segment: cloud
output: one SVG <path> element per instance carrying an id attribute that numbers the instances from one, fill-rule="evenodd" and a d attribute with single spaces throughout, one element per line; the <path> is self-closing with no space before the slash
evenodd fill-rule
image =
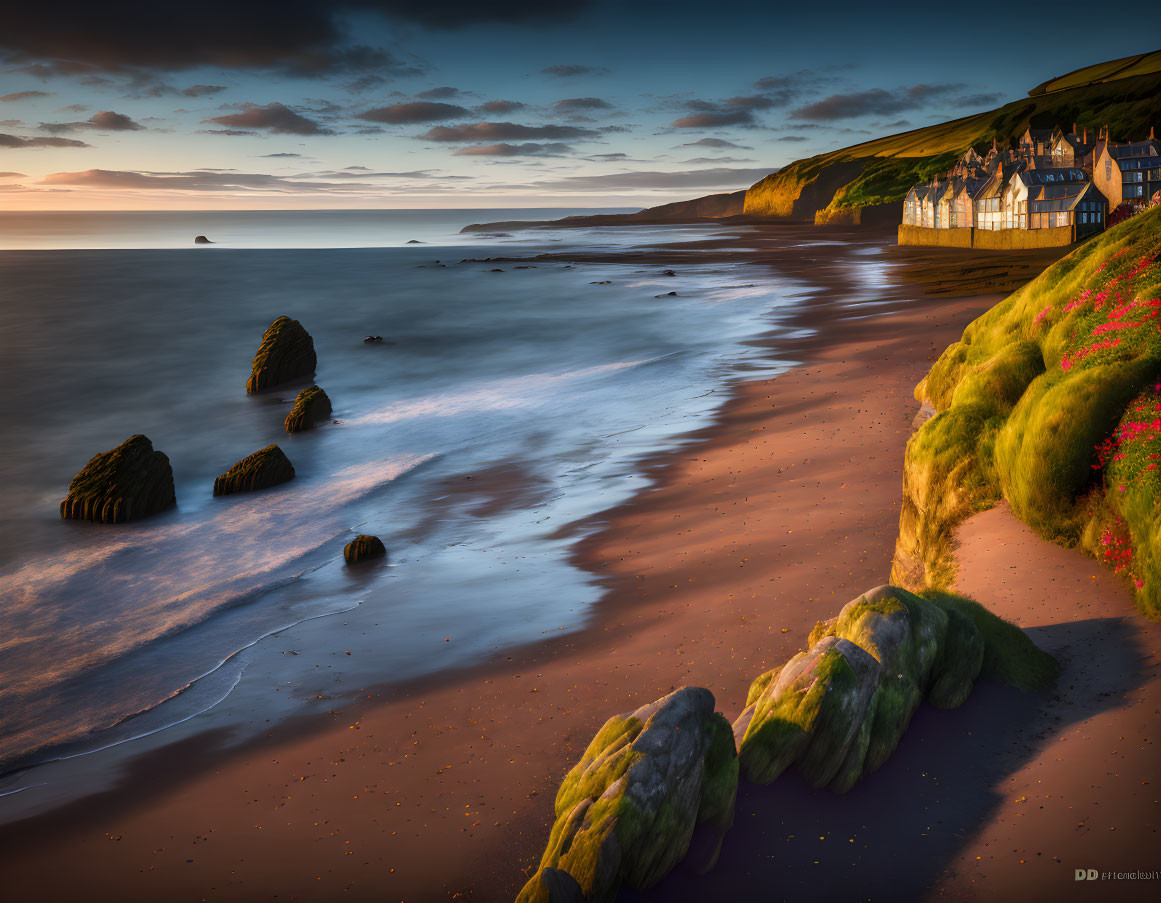
<path id="1" fill-rule="evenodd" d="M 954 106 L 977 106 L 995 99 L 995 95 L 974 94 L 966 95 L 962 93 L 967 86 L 960 83 L 920 84 L 891 91 L 876 87 L 865 91 L 831 95 L 819 101 L 794 110 L 792 114 L 794 118 L 813 121 L 826 122 L 872 115 L 890 115 L 927 106 L 933 103 L 945 103 Z"/>
<path id="2" fill-rule="evenodd" d="M 53 134 L 66 133 L 84 129 L 90 129 L 104 131 L 131 131 L 142 130 L 146 128 L 126 115 L 112 111 L 100 111 L 85 121 L 80 122 L 40 123 L 40 129 Z"/>
<path id="3" fill-rule="evenodd" d="M 42 3 L 7 4 L 0 39 L 0 55 L 28 67 L 41 65 L 49 76 L 87 71 L 121 73 L 133 68 L 161 71 L 179 71 L 207 65 L 233 69 L 279 69 L 296 73 L 375 72 L 385 74 L 416 67 L 379 49 L 348 43 L 351 14 L 373 15 L 391 21 L 403 20 L 431 28 L 452 29 L 474 24 L 493 22 L 519 24 L 569 19 L 595 0 L 576 0 L 563 4 L 548 4 L 538 0 L 496 0 L 487 4 L 472 0 L 442 0 L 438 3 L 416 3 L 411 0 L 287 0 L 275 6 L 266 0 L 198 0 L 195 7 L 181 3 L 151 3 L 146 14 L 127 14 L 91 0 L 55 0 L 47 10 Z"/>
<path id="4" fill-rule="evenodd" d="M 564 78 L 588 75 L 598 75 L 607 74 L 609 70 L 604 67 L 598 67 L 583 65 L 554 65 L 542 69 L 541 73 L 550 76 Z"/>
<path id="5" fill-rule="evenodd" d="M 751 158 L 738 158 L 726 156 L 724 157 L 697 157 L 682 161 L 686 164 L 722 164 L 755 162 Z"/>
<path id="6" fill-rule="evenodd" d="M 80 140 L 55 137 L 34 137 L 26 138 L 0 133 L 0 149 L 49 148 L 84 147 L 92 146 Z"/>
<path id="7" fill-rule="evenodd" d="M 776 140 L 780 142 L 793 143 L 799 143 L 808 141 L 809 137 L 798 135 L 785 135 L 777 138 Z"/>
<path id="8" fill-rule="evenodd" d="M 302 158 L 304 155 L 298 153 L 282 152 L 274 153 L 262 155 L 262 157 L 271 158 Z"/>
<path id="9" fill-rule="evenodd" d="M 673 121 L 670 127 L 679 128 L 710 128 L 736 126 L 749 126 L 755 123 L 754 112 L 783 106 L 789 102 L 789 98 L 764 94 L 731 97 L 720 101 L 688 100 L 682 105 L 692 113 Z"/>
<path id="10" fill-rule="evenodd" d="M 470 111 L 461 106 L 439 102 L 417 101 L 372 109 L 360 114 L 357 118 L 367 121 L 390 124 L 411 124 L 441 121 L 466 117 L 471 115 Z"/>
<path id="11" fill-rule="evenodd" d="M 487 145 L 479 145 L 461 148 L 454 152 L 454 156 L 558 156 L 568 153 L 572 149 L 565 143 L 527 143 L 516 145 L 505 143 Z"/>
<path id="12" fill-rule="evenodd" d="M 460 96 L 464 93 L 457 88 L 450 86 L 442 86 L 419 92 L 414 96 L 429 100 L 446 100 Z"/>
<path id="13" fill-rule="evenodd" d="M 623 189 L 683 189 L 703 187 L 746 187 L 770 174 L 773 170 L 769 168 L 731 168 L 719 167 L 675 172 L 647 171 L 618 173 L 605 175 L 574 176 L 537 182 L 537 187 L 561 189 L 589 190 L 594 189 L 610 190 Z"/>
<path id="14" fill-rule="evenodd" d="M 63 107 L 55 112 L 84 112 L 91 108 L 86 105 L 82 104 L 73 104 Z"/>
<path id="15" fill-rule="evenodd" d="M 314 135 L 327 135 L 333 133 L 316 122 L 300 115 L 281 103 L 273 102 L 265 105 L 259 105 L 251 103 L 244 104 L 242 112 L 204 119 L 203 122 L 212 123 L 248 130 L 253 129 L 260 129 L 279 134 Z"/>
<path id="16" fill-rule="evenodd" d="M 579 97 L 559 100 L 553 104 L 554 109 L 559 113 L 595 110 L 615 109 L 614 105 L 603 99 L 594 97 Z"/>
<path id="17" fill-rule="evenodd" d="M 227 86 L 209 85 L 198 84 L 188 87 L 180 92 L 183 96 L 192 97 L 212 96 L 227 90 Z"/>
<path id="18" fill-rule="evenodd" d="M 13 102 L 44 97 L 55 96 L 52 92 L 48 92 L 36 90 L 23 91 L 0 95 L 0 102 Z"/>
<path id="19" fill-rule="evenodd" d="M 533 139 L 559 140 L 595 137 L 599 132 L 581 127 L 560 125 L 530 126 L 508 122 L 481 122 L 454 126 L 439 126 L 418 137 L 426 140 L 439 142 L 506 141 Z"/>
<path id="20" fill-rule="evenodd" d="M 504 100 L 493 100 L 480 105 L 479 109 L 484 112 L 495 115 L 505 115 L 519 110 L 525 108 L 525 104 L 520 102 Z"/>
<path id="21" fill-rule="evenodd" d="M 251 130 L 229 129 L 206 129 L 198 130 L 195 134 L 211 134 L 227 136 L 253 136 L 261 134 Z"/>
<path id="22" fill-rule="evenodd" d="M 742 149 L 749 150 L 753 148 L 741 145 L 724 139 L 708 137 L 680 145 L 680 147 L 697 147 L 722 148 Z"/>
<path id="23" fill-rule="evenodd" d="M 5 179 L 10 178 L 18 178 L 25 177 L 25 174 L 17 172 L 0 172 L 0 177 Z"/>
<path id="24" fill-rule="evenodd" d="M 199 170 L 176 172 L 123 171 L 92 169 L 87 171 L 54 173 L 44 177 L 40 184 L 76 186 L 97 189 L 203 192 L 235 192 L 289 194 L 345 194 L 370 191 L 383 191 L 384 185 L 373 181 L 365 181 L 381 174 L 367 174 L 361 182 L 350 181 L 340 182 L 323 181 L 318 178 L 285 177 L 268 174 L 213 170 Z M 438 177 L 420 173 L 387 173 L 382 175 L 395 177 L 429 179 Z"/>

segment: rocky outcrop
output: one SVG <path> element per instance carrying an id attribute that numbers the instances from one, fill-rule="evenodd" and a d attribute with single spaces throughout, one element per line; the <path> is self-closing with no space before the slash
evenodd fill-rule
<path id="1" fill-rule="evenodd" d="M 252 372 L 247 384 L 247 392 L 253 393 L 293 379 L 313 375 L 317 362 L 313 339 L 297 320 L 282 315 L 266 331 L 252 364 Z"/>
<path id="2" fill-rule="evenodd" d="M 285 419 L 284 424 L 287 433 L 299 432 L 311 429 L 315 424 L 328 418 L 333 410 L 326 392 L 315 384 L 302 390 L 298 395 L 292 409 Z"/>
<path id="3" fill-rule="evenodd" d="M 169 459 L 164 453 L 154 450 L 149 439 L 143 435 L 134 435 L 116 448 L 93 457 L 71 482 L 68 495 L 60 504 L 61 518 L 86 520 L 108 523 L 121 523 L 149 516 L 176 504 L 173 475 Z"/>
<path id="4" fill-rule="evenodd" d="M 199 235 L 195 237 L 194 242 L 196 244 L 210 244 L 215 243 L 203 235 Z"/>
<path id="5" fill-rule="evenodd" d="M 879 768 L 894 750 L 923 697 L 939 707 L 954 708 L 968 697 L 983 663 L 985 641 L 978 627 L 964 613 L 891 586 L 881 586 L 848 603 L 837 617 L 819 623 L 811 633 L 809 650 L 796 655 L 785 665 L 759 676 L 750 687 L 746 708 L 733 726 L 744 776 L 758 783 L 770 783 L 793 764 L 812 785 L 845 792 L 866 774 Z"/>
<path id="6" fill-rule="evenodd" d="M 344 547 L 344 559 L 349 565 L 386 556 L 387 551 L 381 540 L 377 536 L 363 534 L 358 536 Z"/>
<path id="7" fill-rule="evenodd" d="M 713 864 L 724 833 L 732 823 L 739 767 L 729 724 L 715 709 L 714 695 L 704 688 L 686 687 L 639 709 L 606 722 L 562 784 L 555 801 L 556 820 L 538 870 L 518 896 L 518 903 L 560 903 L 564 901 L 611 901 L 622 883 L 638 889 L 653 885 L 684 857 L 698 823 L 717 832 L 706 868 Z"/>
<path id="8" fill-rule="evenodd" d="M 215 496 L 265 489 L 290 480 L 295 476 L 293 465 L 277 445 L 272 444 L 244 458 L 215 480 L 214 489 Z"/>

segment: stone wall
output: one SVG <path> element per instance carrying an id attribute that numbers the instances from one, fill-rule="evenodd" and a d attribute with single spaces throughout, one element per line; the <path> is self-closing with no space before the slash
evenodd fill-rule
<path id="1" fill-rule="evenodd" d="M 1070 226 L 1057 228 L 1026 230 L 1022 229 L 988 230 L 970 228 L 938 229 L 902 224 L 898 228 L 898 244 L 902 246 L 931 246 L 953 248 L 971 248 L 987 250 L 1021 250 L 1067 246 L 1075 241 L 1074 229 Z"/>

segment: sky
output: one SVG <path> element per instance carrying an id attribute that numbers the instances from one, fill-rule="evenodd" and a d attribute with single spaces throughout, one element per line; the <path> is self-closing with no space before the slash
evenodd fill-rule
<path id="1" fill-rule="evenodd" d="M 0 10 L 0 210 L 635 207 L 743 188 L 794 159 L 1000 106 L 1047 78 L 1099 61 L 1157 49 L 1155 39 L 1113 17 L 1093 15 L 1091 3 L 1058 2 L 1047 15 L 1033 9 L 918 3 L 635 0 L 497 0 L 474 2 L 394 0 L 198 0 L 193 3 L 45 1 Z"/>

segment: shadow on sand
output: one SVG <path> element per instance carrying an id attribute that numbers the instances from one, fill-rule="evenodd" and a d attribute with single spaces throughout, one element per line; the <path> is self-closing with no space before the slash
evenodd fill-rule
<path id="1" fill-rule="evenodd" d="M 740 783 L 734 828 L 726 835 L 719 862 L 707 875 L 697 875 L 684 863 L 649 892 L 623 891 L 619 900 L 676 903 L 711 900 L 890 900 L 895 903 L 926 898 L 930 889 L 937 888 L 963 845 L 988 819 L 1007 793 L 1005 786 L 1012 772 L 1038 755 L 1043 740 L 1086 718 L 1116 707 L 1128 690 L 1141 684 L 1144 654 L 1123 618 L 1101 618 L 1028 629 L 1030 637 L 1060 660 L 1063 670 L 1054 693 L 1029 694 L 989 681 L 982 681 L 962 708 L 945 712 L 923 703 L 889 762 L 845 795 L 813 789 L 792 771 L 768 786 Z"/>

